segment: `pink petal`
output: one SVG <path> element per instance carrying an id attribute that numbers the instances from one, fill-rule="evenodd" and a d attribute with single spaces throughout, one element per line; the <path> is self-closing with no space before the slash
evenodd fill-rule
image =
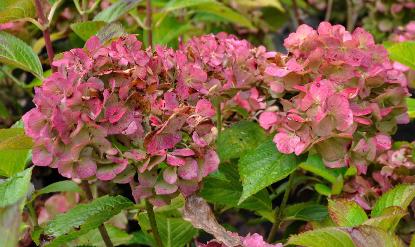
<path id="1" fill-rule="evenodd" d="M 185 165 L 179 167 L 178 170 L 178 175 L 182 178 L 186 180 L 196 179 L 198 176 L 198 165 L 197 161 L 191 158 L 186 158 L 186 162 Z"/>
<path id="2" fill-rule="evenodd" d="M 177 157 L 170 154 L 167 154 L 167 160 L 166 160 L 169 165 L 176 166 L 181 166 L 185 164 L 185 160 L 182 158 Z"/>
<path id="3" fill-rule="evenodd" d="M 214 116 L 216 111 L 215 110 L 213 106 L 210 102 L 211 101 L 204 99 L 202 99 L 198 101 L 196 107 L 196 113 L 202 116 L 207 117 L 212 117 Z"/>
<path id="4" fill-rule="evenodd" d="M 277 115 L 275 112 L 264 112 L 259 116 L 259 120 L 258 120 L 261 127 L 267 130 L 271 128 L 274 124 L 276 124 L 278 120 Z"/>

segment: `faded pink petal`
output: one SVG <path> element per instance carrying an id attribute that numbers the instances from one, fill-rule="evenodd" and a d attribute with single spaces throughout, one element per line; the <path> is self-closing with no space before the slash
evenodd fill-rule
<path id="1" fill-rule="evenodd" d="M 258 120 L 261 127 L 267 130 L 271 128 L 273 125 L 277 123 L 278 119 L 277 114 L 274 112 L 264 112 L 259 116 L 259 120 Z"/>
<path id="2" fill-rule="evenodd" d="M 213 117 L 215 114 L 215 110 L 213 106 L 210 102 L 211 101 L 204 99 L 202 99 L 198 101 L 196 107 L 196 113 L 202 116 L 207 117 Z"/>

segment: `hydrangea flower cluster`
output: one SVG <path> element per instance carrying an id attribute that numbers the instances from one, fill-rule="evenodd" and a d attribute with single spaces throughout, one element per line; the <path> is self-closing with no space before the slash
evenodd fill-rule
<path id="1" fill-rule="evenodd" d="M 36 141 L 33 150 L 33 164 L 40 166 L 47 166 L 58 169 L 59 173 L 66 177 L 84 179 L 96 178 L 103 181 L 112 181 L 120 183 L 131 183 L 136 201 L 147 197 L 153 204 L 162 205 L 180 192 L 186 196 L 196 191 L 202 178 L 216 170 L 219 164 L 219 158 L 211 145 L 215 140 L 217 131 L 212 122 L 216 110 L 211 102 L 214 98 L 226 98 L 222 105 L 237 104 L 249 111 L 256 111 L 265 105 L 260 102 L 258 91 L 251 86 L 256 82 L 259 75 L 258 57 L 266 60 L 265 47 L 254 48 L 246 41 L 224 34 L 205 36 L 191 40 L 176 51 L 160 46 L 155 47 L 155 51 L 141 49 L 142 44 L 132 35 L 123 37 L 107 46 L 101 44 L 96 36 L 87 41 L 84 49 L 74 49 L 64 53 L 63 58 L 53 63 L 59 70 L 45 80 L 42 87 L 35 89 L 34 103 L 37 105 L 23 117 L 26 133 Z M 138 171 L 138 184 L 132 179 Z"/>
<path id="2" fill-rule="evenodd" d="M 216 111 L 238 106 L 255 118 L 260 112 L 259 123 L 264 129 L 276 132 L 274 140 L 280 152 L 300 154 L 314 147 L 321 153 L 327 165 L 334 168 L 354 164 L 364 173 L 367 162 L 373 161 L 376 155 L 390 148 L 390 135 L 395 131 L 396 125 L 407 121 L 406 108 L 403 98 L 407 93 L 405 77 L 401 72 L 393 69 L 384 48 L 375 44 L 371 35 L 358 28 L 352 35 L 341 26 L 332 26 L 328 23 L 321 23 L 317 31 L 306 25 L 301 26 L 284 41 L 289 55 L 266 51 L 264 47 L 254 47 L 248 42 L 223 33 L 194 38 L 175 50 L 158 46 L 154 50 L 141 48 L 142 44 L 132 35 L 123 37 L 109 45 L 102 45 L 96 36 L 87 41 L 84 49 L 72 49 L 52 64 L 59 69 L 45 80 L 42 87 L 35 89 L 35 107 L 23 117 L 27 134 L 34 139 L 33 160 L 35 165 L 57 168 L 60 174 L 69 178 L 109 180 L 120 183 L 131 183 L 136 201 L 147 197 L 153 204 L 160 205 L 166 203 L 179 192 L 187 196 L 198 190 L 201 179 L 216 170 L 220 160 L 212 146 L 218 132 L 214 125 Z M 138 172 L 138 184 L 133 178 Z"/>
<path id="3" fill-rule="evenodd" d="M 279 152 L 301 154 L 314 147 L 322 156 L 326 165 L 330 167 L 357 166 L 360 173 L 365 173 L 368 163 L 374 161 L 376 156 L 391 147 L 390 134 L 395 133 L 397 123 L 405 123 L 409 121 L 404 98 L 408 93 L 406 86 L 406 79 L 403 73 L 394 69 L 385 49 L 381 45 L 376 45 L 371 35 L 359 27 L 352 33 L 347 32 L 343 26 L 322 22 L 316 30 L 306 25 L 302 25 L 285 40 L 284 44 L 289 53 L 285 56 L 277 56 L 275 62 L 268 65 L 265 71 L 271 92 L 280 102 L 282 110 L 267 110 L 260 115 L 259 122 L 263 128 L 276 132 L 274 139 Z"/>
<path id="4" fill-rule="evenodd" d="M 388 150 L 377 157 L 375 161 L 376 165 L 370 175 L 362 176 L 357 176 L 346 182 L 341 197 L 351 198 L 364 208 L 370 210 L 373 205 L 377 200 L 378 197 L 395 186 L 404 183 L 411 184 L 415 183 L 415 170 L 414 151 L 415 143 L 397 142 L 392 149 Z"/>

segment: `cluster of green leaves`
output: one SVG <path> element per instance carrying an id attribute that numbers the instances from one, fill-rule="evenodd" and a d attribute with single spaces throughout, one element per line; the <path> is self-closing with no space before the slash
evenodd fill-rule
<path id="1" fill-rule="evenodd" d="M 307 247 L 342 246 L 347 247 L 361 246 L 365 247 L 374 246 L 397 247 L 406 245 L 394 233 L 399 222 L 407 213 L 407 208 L 415 197 L 415 185 L 401 184 L 382 195 L 375 204 L 371 212 L 370 219 L 366 213 L 358 204 L 353 201 L 344 199 L 333 200 L 329 200 L 328 208 L 332 226 L 319 228 L 298 235 L 294 235 L 289 238 L 287 244 L 299 245 Z"/>

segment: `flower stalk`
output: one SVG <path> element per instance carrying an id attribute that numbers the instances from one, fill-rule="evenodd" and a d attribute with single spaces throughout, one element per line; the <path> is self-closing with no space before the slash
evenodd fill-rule
<path id="1" fill-rule="evenodd" d="M 159 247 L 163 247 L 162 241 L 158 231 L 157 223 L 155 218 L 155 214 L 153 209 L 153 205 L 146 199 L 145 201 L 146 209 L 149 219 L 152 232 L 153 235 L 156 242 L 156 246 Z"/>
<path id="2" fill-rule="evenodd" d="M 152 11 L 151 0 L 146 0 L 146 22 L 148 42 L 148 47 L 152 47 L 153 46 L 152 29 Z"/>
<path id="3" fill-rule="evenodd" d="M 289 177 L 282 201 L 280 207 L 277 209 L 276 214 L 275 221 L 273 224 L 267 239 L 267 242 L 271 243 L 274 239 L 277 232 L 282 221 L 282 215 L 284 211 L 287 204 L 292 187 L 293 180 L 294 176 L 294 171 Z"/>
<path id="4" fill-rule="evenodd" d="M 56 71 L 56 67 L 55 69 L 52 64 L 53 62 L 54 56 L 54 52 L 51 40 L 50 33 L 49 23 L 46 17 L 43 12 L 43 9 L 42 4 L 40 0 L 35 0 L 35 4 L 36 10 L 38 16 L 39 22 L 44 28 L 42 29 L 43 35 L 45 41 L 45 45 L 48 57 L 48 58 L 52 71 Z"/>
<path id="5" fill-rule="evenodd" d="M 102 238 L 104 242 L 106 247 L 112 247 L 114 246 L 104 225 L 102 223 L 98 228 L 99 231 Z M 84 180 L 83 179 L 82 184 L 88 201 L 92 201 L 94 198 L 89 184 L 88 181 Z"/>

